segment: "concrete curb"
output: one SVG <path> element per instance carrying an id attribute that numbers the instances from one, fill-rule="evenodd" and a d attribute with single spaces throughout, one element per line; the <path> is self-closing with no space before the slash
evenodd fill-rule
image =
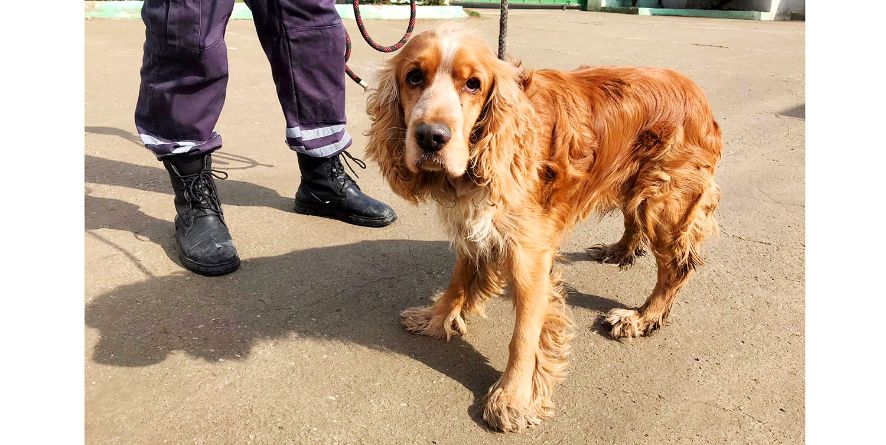
<path id="1" fill-rule="evenodd" d="M 143 1 L 85 1 L 85 19 L 140 19 Z M 409 5 L 361 5 L 360 9 L 363 19 L 370 20 L 409 20 Z M 469 17 L 461 6 L 418 6 L 417 11 L 417 19 L 463 19 Z M 244 3 L 236 3 L 231 18 L 233 20 L 252 20 L 252 13 Z M 340 16 L 344 19 L 354 20 L 353 7 L 349 4 L 335 4 L 336 8 Z"/>
<path id="2" fill-rule="evenodd" d="M 691 17 L 714 18 L 730 19 L 753 20 L 773 20 L 773 16 L 770 12 L 752 11 L 718 10 L 682 9 L 656 8 L 638 8 L 638 15 L 655 16 L 678 16 Z"/>
<path id="3" fill-rule="evenodd" d="M 774 16 L 771 12 L 751 11 L 725 10 L 678 9 L 665 8 L 629 7 L 612 7 L 606 6 L 590 10 L 592 11 L 628 14 L 646 16 L 673 16 L 728 19 L 755 20 L 769 21 L 774 20 Z"/>

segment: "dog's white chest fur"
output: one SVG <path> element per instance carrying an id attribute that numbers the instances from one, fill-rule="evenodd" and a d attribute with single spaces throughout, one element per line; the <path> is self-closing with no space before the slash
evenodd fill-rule
<path id="1" fill-rule="evenodd" d="M 438 205 L 438 212 L 453 246 L 460 253 L 476 259 L 483 258 L 495 258 L 503 252 L 505 244 L 503 235 L 496 226 L 495 219 L 498 212 L 496 208 L 486 203 L 481 199 L 482 204 L 475 204 L 473 200 L 462 197 L 452 206 Z"/>

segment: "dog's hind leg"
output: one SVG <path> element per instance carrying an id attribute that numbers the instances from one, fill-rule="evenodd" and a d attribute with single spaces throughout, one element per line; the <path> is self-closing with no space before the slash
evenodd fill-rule
<path id="1" fill-rule="evenodd" d="M 663 325 L 669 314 L 677 293 L 691 275 L 692 269 L 677 266 L 669 255 L 656 256 L 658 267 L 658 276 L 656 285 L 650 296 L 640 308 L 634 309 L 611 309 L 606 316 L 606 320 L 612 327 L 610 334 L 614 338 L 628 338 L 649 335 Z"/>
<path id="2" fill-rule="evenodd" d="M 597 244 L 587 249 L 587 253 L 592 260 L 603 263 L 616 264 L 623 269 L 630 267 L 638 256 L 644 256 L 647 252 L 643 249 L 642 242 L 642 233 L 638 223 L 633 215 L 624 211 L 624 232 L 620 240 L 613 244 Z"/>
<path id="3" fill-rule="evenodd" d="M 464 313 L 477 313 L 484 315 L 483 304 L 486 299 L 501 293 L 501 281 L 500 274 L 495 268 L 483 261 L 475 263 L 459 254 L 449 285 L 444 293 L 430 306 L 408 308 L 401 312 L 402 323 L 407 330 L 414 333 L 449 340 L 455 332 L 464 336 L 467 332 Z"/>
<path id="4" fill-rule="evenodd" d="M 636 309 L 613 309 L 606 315 L 606 321 L 612 326 L 611 335 L 615 338 L 636 337 L 650 334 L 665 323 L 678 292 L 697 267 L 701 266 L 700 247 L 706 236 L 716 232 L 718 228 L 713 212 L 719 201 L 720 191 L 709 177 L 704 182 L 696 181 L 695 185 L 703 191 L 688 196 L 678 193 L 654 194 L 644 201 L 641 207 L 646 214 L 644 227 L 648 228 L 647 236 L 656 259 L 658 270 L 657 282 L 651 295 L 641 307 Z M 660 189 L 666 191 L 671 189 L 666 185 Z M 692 190 L 694 187 L 686 187 L 681 190 Z"/>

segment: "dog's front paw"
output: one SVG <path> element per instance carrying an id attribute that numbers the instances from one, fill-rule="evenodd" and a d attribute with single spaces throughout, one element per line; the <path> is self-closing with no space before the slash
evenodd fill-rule
<path id="1" fill-rule="evenodd" d="M 537 405 L 527 401 L 521 401 L 519 397 L 504 391 L 497 382 L 490 390 L 487 395 L 483 414 L 483 418 L 491 428 L 503 432 L 519 432 L 539 425 L 546 416 L 545 412 L 532 406 Z"/>
<path id="2" fill-rule="evenodd" d="M 455 332 L 461 335 L 466 335 L 467 331 L 466 323 L 461 315 L 460 311 L 453 311 L 447 314 L 434 314 L 433 307 L 414 307 L 405 309 L 400 313 L 401 317 L 401 321 L 406 330 L 416 334 L 429 336 L 449 341 Z"/>
<path id="3" fill-rule="evenodd" d="M 628 268 L 634 264 L 636 257 L 645 256 L 646 252 L 642 247 L 638 247 L 632 251 L 629 250 L 617 243 L 612 245 L 598 244 L 586 249 L 591 260 L 602 263 L 613 264 L 617 264 L 622 269 Z"/>
<path id="4" fill-rule="evenodd" d="M 606 322 L 612 326 L 610 334 L 614 339 L 627 338 L 631 338 L 649 335 L 661 326 L 661 320 L 647 320 L 639 311 L 632 309 L 623 309 L 617 308 L 609 311 L 606 316 Z"/>

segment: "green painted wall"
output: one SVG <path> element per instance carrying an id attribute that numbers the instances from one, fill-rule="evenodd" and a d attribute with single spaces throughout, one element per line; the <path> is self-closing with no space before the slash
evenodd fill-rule
<path id="1" fill-rule="evenodd" d="M 580 6 L 585 2 L 582 0 L 509 0 L 509 4 L 513 4 L 530 5 L 534 4 L 541 5 L 555 5 L 576 6 Z M 501 4 L 500 0 L 458 0 L 458 4 L 481 3 Z"/>

